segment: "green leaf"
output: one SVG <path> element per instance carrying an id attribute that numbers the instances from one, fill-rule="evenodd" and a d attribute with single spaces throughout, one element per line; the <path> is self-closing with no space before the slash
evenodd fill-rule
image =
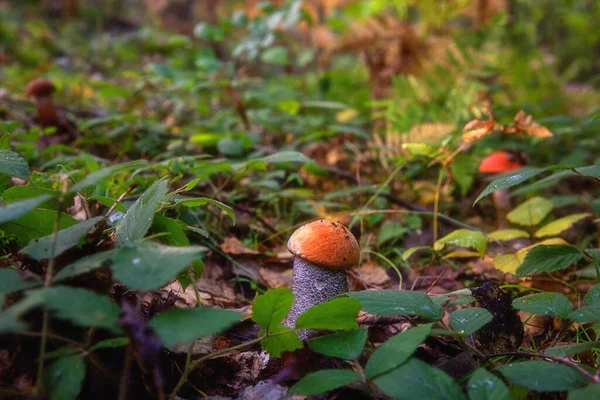
<path id="1" fill-rule="evenodd" d="M 44 188 L 28 185 L 26 186 L 14 186 L 9 188 L 1 194 L 4 202 L 9 203 L 19 202 L 25 200 L 35 198 L 43 195 L 47 195 L 51 196 L 51 199 L 43 203 L 40 208 L 58 210 L 58 197 L 62 196 L 61 192 Z"/>
<path id="2" fill-rule="evenodd" d="M 578 214 L 573 214 L 559 219 L 549 223 L 537 231 L 534 236 L 538 238 L 550 236 L 554 236 L 558 235 L 562 233 L 568 229 L 575 223 L 591 215 L 590 213 L 580 213 Z"/>
<path id="3" fill-rule="evenodd" d="M 472 307 L 474 308 L 464 308 L 453 312 L 450 316 L 450 324 L 455 331 L 463 335 L 467 336 L 472 334 L 490 322 L 493 318 L 490 312 L 483 308 Z"/>
<path id="4" fill-rule="evenodd" d="M 15 220 L 26 214 L 30 211 L 34 209 L 52 197 L 48 195 L 43 195 L 38 197 L 28 199 L 12 203 L 7 204 L 1 207 L 0 208 L 0 224 Z"/>
<path id="5" fill-rule="evenodd" d="M 510 400 L 510 391 L 501 379 L 484 368 L 478 368 L 469 380 L 467 387 L 468 389 L 469 400 Z"/>
<path id="6" fill-rule="evenodd" d="M 158 289 L 176 277 L 178 273 L 186 267 L 191 262 L 202 258 L 202 254 L 208 249 L 200 246 L 180 247 L 170 247 L 151 242 L 142 242 L 132 245 L 128 245 L 121 248 L 112 255 L 112 263 L 111 267 L 117 280 L 135 290 L 146 291 Z"/>
<path id="7" fill-rule="evenodd" d="M 556 316 L 560 318 L 568 318 L 572 310 L 572 304 L 566 296 L 560 293 L 548 292 L 543 293 L 538 293 L 529 295 L 515 299 L 512 304 L 514 308 L 533 314 Z"/>
<path id="8" fill-rule="evenodd" d="M 417 315 L 432 320 L 439 320 L 443 315 L 443 311 L 441 307 L 433 302 L 430 297 L 421 292 L 392 290 L 372 290 L 374 291 L 351 292 L 347 293 L 347 295 L 359 301 L 363 311 L 378 316 L 392 316 Z"/>
<path id="9" fill-rule="evenodd" d="M 75 192 L 80 191 L 84 189 L 89 186 L 97 184 L 100 181 L 114 174 L 114 173 L 129 169 L 133 169 L 141 167 L 147 165 L 147 162 L 143 160 L 138 160 L 129 162 L 115 165 L 104 168 L 90 174 L 85 178 L 81 181 L 70 188 L 70 192 Z"/>
<path id="10" fill-rule="evenodd" d="M 435 251 L 440 251 L 447 245 L 451 245 L 459 247 L 470 247 L 474 248 L 483 256 L 485 253 L 487 245 L 487 240 L 485 236 L 482 232 L 465 229 L 458 229 L 436 241 L 433 247 Z"/>
<path id="11" fill-rule="evenodd" d="M 545 355 L 556 357 L 566 357 L 583 352 L 589 350 L 593 349 L 600 348 L 600 341 L 593 342 L 579 343 L 561 346 L 549 347 L 544 351 Z"/>
<path id="12" fill-rule="evenodd" d="M 584 297 L 583 302 L 588 305 L 600 305 L 600 284 L 596 284 L 588 291 Z"/>
<path id="13" fill-rule="evenodd" d="M 592 384 L 583 388 L 575 390 L 569 392 L 568 399 L 571 400 L 585 400 L 596 399 L 600 398 L 600 384 Z"/>
<path id="14" fill-rule="evenodd" d="M 368 328 L 360 328 L 349 331 L 342 331 L 308 340 L 308 345 L 313 351 L 333 357 L 336 357 L 349 360 L 356 358 L 362 353 L 368 334 Z"/>
<path id="15" fill-rule="evenodd" d="M 12 176 L 27 180 L 30 174 L 29 167 L 26 160 L 16 153 L 11 151 L 5 150 L 0 150 L 0 173 L 4 173 L 10 176 Z"/>
<path id="16" fill-rule="evenodd" d="M 565 269 L 578 263 L 582 256 L 581 252 L 577 248 L 566 245 L 540 245 L 534 247 L 528 251 L 522 264 L 517 268 L 516 273 L 519 276 L 531 275 L 538 272 L 553 272 Z"/>
<path id="17" fill-rule="evenodd" d="M 104 266 L 108 266 L 108 263 L 119 250 L 119 249 L 111 250 L 97 253 L 84 257 L 65 267 L 54 277 L 53 282 L 56 282 L 82 274 L 87 273 Z"/>
<path id="18" fill-rule="evenodd" d="M 116 235 L 115 244 L 118 246 L 135 242 L 143 238 L 152 224 L 152 221 L 158 205 L 166 196 L 168 189 L 168 178 L 157 181 L 141 195 L 139 199 L 131 206 L 116 230 Z"/>
<path id="19" fill-rule="evenodd" d="M 354 299 L 350 298 L 336 298 L 317 305 L 310 308 L 297 318 L 295 325 L 296 329 L 315 329 L 338 330 L 349 330 L 359 328 L 356 319 L 360 310 L 360 303 Z"/>
<path id="20" fill-rule="evenodd" d="M 500 372 L 514 384 L 520 385 L 534 391 L 542 392 L 565 391 L 576 389 L 590 382 L 584 375 L 565 365 L 538 360 L 532 360 L 515 363 L 511 363 L 496 368 Z"/>
<path id="21" fill-rule="evenodd" d="M 59 231 L 57 232 L 56 246 L 54 256 L 57 257 L 65 251 L 77 245 L 83 236 L 87 234 L 92 228 L 104 218 L 103 216 L 99 216 L 87 220 Z M 49 259 L 51 256 L 51 248 L 54 238 L 54 234 L 50 234 L 50 235 L 37 239 L 32 240 L 27 246 L 19 252 L 27 254 L 35 260 Z"/>
<path id="22" fill-rule="evenodd" d="M 28 327 L 24 323 L 16 319 L 16 317 L 9 311 L 0 311 L 0 333 L 12 332 L 26 329 Z"/>
<path id="23" fill-rule="evenodd" d="M 53 231 L 58 211 L 41 209 L 35 209 L 22 215 L 18 218 L 6 223 L 0 224 L 0 229 L 7 234 L 15 235 L 18 239 L 18 246 L 25 247 L 31 240 L 50 235 Z M 72 217 L 65 213 L 61 213 L 59 227 L 60 230 L 76 224 L 78 222 Z"/>
<path id="24" fill-rule="evenodd" d="M 386 394 L 394 398 L 406 400 L 422 399 L 433 400 L 464 400 L 465 397 L 461 389 L 456 382 L 441 370 L 433 367 L 423 361 L 413 358 L 398 368 L 373 380 L 373 382 Z"/>
<path id="25" fill-rule="evenodd" d="M 409 259 L 412 255 L 421 250 L 424 250 L 433 251 L 433 248 L 429 246 L 417 246 L 419 247 L 415 247 L 407 249 L 402 255 L 402 259 L 405 261 Z"/>
<path id="26" fill-rule="evenodd" d="M 269 64 L 280 65 L 287 65 L 289 62 L 288 52 L 286 48 L 282 46 L 275 46 L 267 49 L 262 53 L 261 58 L 262 62 Z"/>
<path id="27" fill-rule="evenodd" d="M 492 193 L 499 190 L 509 188 L 519 184 L 545 171 L 547 168 L 541 168 L 525 167 L 509 174 L 505 174 L 491 182 L 477 198 L 473 204 L 474 205 L 483 198 Z"/>
<path id="28" fill-rule="evenodd" d="M 285 287 L 269 290 L 265 293 L 256 297 L 252 307 L 252 319 L 263 329 L 268 330 L 275 326 L 278 326 L 287 315 L 290 309 L 294 299 L 291 289 Z"/>
<path id="29" fill-rule="evenodd" d="M 164 232 L 169 234 L 161 238 L 169 245 L 174 246 L 189 246 L 190 242 L 185 233 L 187 225 L 180 220 L 169 218 L 159 214 L 155 214 L 153 220 L 151 230 L 156 233 Z"/>
<path id="30" fill-rule="evenodd" d="M 300 152 L 292 151 L 285 151 L 273 154 L 260 158 L 250 160 L 247 162 L 252 162 L 261 161 L 267 163 L 280 163 L 293 162 L 305 164 L 310 163 L 314 163 L 314 161 Z"/>
<path id="31" fill-rule="evenodd" d="M 290 388 L 290 392 L 294 394 L 309 396 L 329 391 L 352 383 L 361 381 L 361 376 L 351 370 L 333 369 L 325 369 L 307 375 Z"/>
<path id="32" fill-rule="evenodd" d="M 295 330 L 286 326 L 278 325 L 270 327 L 269 334 L 262 342 L 263 349 L 271 356 L 276 358 L 280 357 L 281 353 L 288 350 L 290 352 L 303 347 L 303 344 Z M 263 329 L 260 334 L 261 336 L 266 332 Z"/>
<path id="33" fill-rule="evenodd" d="M 243 317 L 241 313 L 228 310 L 206 307 L 199 307 L 187 309 L 171 309 L 162 313 L 149 321 L 148 326 L 154 330 L 165 346 L 170 347 L 177 344 L 191 341 L 203 336 L 221 333 Z"/>
<path id="34" fill-rule="evenodd" d="M 44 378 L 46 387 L 50 395 L 50 400 L 74 400 L 79 394 L 86 372 L 86 364 L 80 356 L 69 356 L 60 358 L 49 365 L 46 370 Z"/>
<path id="35" fill-rule="evenodd" d="M 96 343 L 88 349 L 90 352 L 105 348 L 115 348 L 127 346 L 130 342 L 128 337 L 119 337 L 115 338 L 106 339 Z"/>
<path id="36" fill-rule="evenodd" d="M 600 305 L 593 305 L 581 307 L 577 310 L 570 312 L 569 318 L 576 322 L 581 323 L 600 322 Z"/>
<path id="37" fill-rule="evenodd" d="M 525 231 L 517 229 L 500 229 L 502 230 L 497 230 L 488 234 L 487 236 L 489 240 L 506 241 L 512 240 L 520 238 L 529 238 L 529 233 Z"/>
<path id="38" fill-rule="evenodd" d="M 417 348 L 427 337 L 431 331 L 431 324 L 424 325 L 409 329 L 401 333 L 395 335 L 382 344 L 373 354 L 366 365 L 365 372 L 368 378 L 372 380 L 393 370 L 399 367 L 407 361 Z"/>
<path id="39" fill-rule="evenodd" d="M 232 220 L 235 226 L 236 220 L 235 214 L 232 208 L 225 204 L 210 198 L 202 197 L 198 197 L 200 198 L 187 199 L 179 201 L 178 204 L 188 207 L 196 207 L 208 204 L 214 205 L 218 207 L 226 213 Z"/>
<path id="40" fill-rule="evenodd" d="M 553 203 L 551 201 L 541 197 L 533 197 L 520 205 L 509 213 L 507 214 L 507 218 L 510 222 L 525 226 L 533 226 L 539 223 L 551 212 L 554 207 Z"/>
<path id="41" fill-rule="evenodd" d="M 381 244 L 393 239 L 399 239 L 410 230 L 404 225 L 396 221 L 388 220 L 389 221 L 384 221 L 380 229 L 378 239 L 378 243 Z"/>
<path id="42" fill-rule="evenodd" d="M 43 283 L 42 280 L 36 277 L 31 277 L 27 279 L 22 279 L 20 274 L 18 270 L 14 269 L 2 268 L 0 271 L 0 296 L 9 293 L 41 285 Z"/>
<path id="43" fill-rule="evenodd" d="M 41 297 L 44 308 L 52 310 L 57 318 L 66 319 L 79 326 L 89 327 L 93 326 L 106 328 L 115 331 L 120 331 L 116 323 L 120 313 L 120 308 L 107 297 L 99 295 L 94 292 L 88 290 L 63 286 L 57 286 L 49 288 L 39 289 L 28 292 L 27 296 Z"/>

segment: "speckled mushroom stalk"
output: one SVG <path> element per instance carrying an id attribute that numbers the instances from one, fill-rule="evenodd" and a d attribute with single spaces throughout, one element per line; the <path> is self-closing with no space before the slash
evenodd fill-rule
<path id="1" fill-rule="evenodd" d="M 338 295 L 348 291 L 348 284 L 345 270 L 358 264 L 360 257 L 360 248 L 354 235 L 342 224 L 324 220 L 318 220 L 302 226 L 293 233 L 288 242 L 288 248 L 294 255 L 292 290 L 295 298 L 284 324 L 293 328 L 298 317 L 311 307 L 329 300 Z M 301 330 L 298 332 L 300 339 L 305 340 L 317 334 L 315 330 Z"/>

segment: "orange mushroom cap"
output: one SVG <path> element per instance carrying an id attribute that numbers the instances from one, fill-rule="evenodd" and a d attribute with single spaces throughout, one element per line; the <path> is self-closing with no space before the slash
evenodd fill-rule
<path id="1" fill-rule="evenodd" d="M 29 82 L 26 88 L 26 96 L 43 97 L 51 95 L 56 89 L 55 85 L 49 80 L 44 78 L 38 78 Z"/>
<path id="2" fill-rule="evenodd" d="M 522 168 L 526 165 L 526 158 L 523 154 L 502 150 L 504 151 L 497 151 L 489 155 L 482 160 L 477 171 L 485 173 L 503 173 Z"/>
<path id="3" fill-rule="evenodd" d="M 358 264 L 360 260 L 360 247 L 356 239 L 349 229 L 340 223 L 324 220 L 318 220 L 302 226 L 295 231 L 290 238 L 287 245 L 290 252 L 299 257 L 311 263 L 325 267 L 335 269 L 342 269 L 349 268 Z"/>

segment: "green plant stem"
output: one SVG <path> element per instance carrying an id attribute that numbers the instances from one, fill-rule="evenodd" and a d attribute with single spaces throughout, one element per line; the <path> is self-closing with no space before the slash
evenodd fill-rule
<path id="1" fill-rule="evenodd" d="M 43 315 L 43 321 L 38 362 L 38 366 L 36 382 L 34 393 L 37 395 L 41 393 L 43 389 L 44 364 L 47 344 L 49 322 L 49 314 L 47 310 L 44 310 Z M 64 202 L 63 194 L 58 199 L 57 215 L 54 224 L 52 241 L 50 251 L 50 257 L 47 268 L 44 281 L 44 288 L 50 287 L 56 262 L 56 258 L 55 256 L 58 239 L 58 233 L 60 226 L 60 220 Z"/>
<path id="2" fill-rule="evenodd" d="M 180 379 L 170 395 L 169 400 L 174 400 L 178 392 L 181 388 L 187 379 L 189 375 L 193 370 L 201 365 L 208 360 L 235 351 L 240 350 L 258 343 L 265 339 L 268 335 L 264 335 L 260 336 L 253 340 L 212 353 L 202 357 L 192 363 L 188 363 L 189 360 L 191 360 L 191 352 L 188 352 L 188 360 L 186 360 L 186 366 L 182 375 Z"/>
<path id="3" fill-rule="evenodd" d="M 400 271 L 396 265 L 393 262 L 383 255 L 377 252 L 370 250 L 363 250 L 363 252 L 370 254 L 376 255 L 382 259 L 389 265 L 394 269 L 398 276 L 399 280 L 399 285 L 398 290 L 402 289 L 403 278 Z"/>
<path id="4" fill-rule="evenodd" d="M 440 170 L 436 187 L 434 199 L 433 224 L 433 243 L 435 244 L 438 238 L 438 222 L 439 204 L 441 188 L 444 172 L 444 168 L 440 168 Z"/>

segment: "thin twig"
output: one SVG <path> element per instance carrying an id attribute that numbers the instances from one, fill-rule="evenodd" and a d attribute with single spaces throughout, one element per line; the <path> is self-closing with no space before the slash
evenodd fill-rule
<path id="1" fill-rule="evenodd" d="M 131 366 L 133 358 L 132 357 L 132 346 L 131 344 L 127 347 L 123 367 L 123 369 L 119 386 L 119 393 L 118 400 L 126 400 L 128 392 L 128 388 L 129 378 L 131 370 Z"/>

